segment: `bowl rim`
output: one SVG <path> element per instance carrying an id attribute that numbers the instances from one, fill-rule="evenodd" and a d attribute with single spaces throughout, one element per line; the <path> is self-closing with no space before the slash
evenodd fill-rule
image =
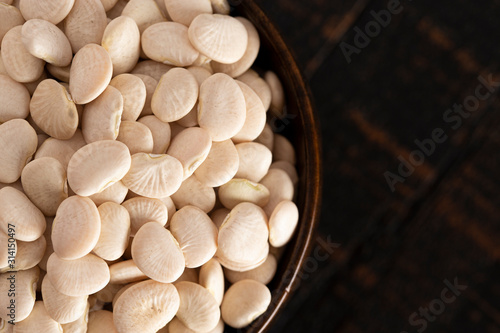
<path id="1" fill-rule="evenodd" d="M 247 332 L 255 333 L 267 332 L 272 326 L 281 310 L 288 301 L 300 282 L 299 275 L 315 243 L 313 239 L 316 233 L 320 212 L 322 184 L 321 141 L 317 115 L 314 111 L 310 90 L 296 62 L 292 52 L 285 43 L 283 38 L 274 25 L 254 0 L 243 0 L 238 5 L 242 7 L 245 17 L 251 21 L 259 32 L 260 37 L 271 41 L 272 52 L 277 55 L 278 60 L 287 65 L 285 73 L 287 81 L 291 83 L 289 87 L 294 97 L 297 97 L 297 105 L 304 129 L 302 142 L 305 150 L 304 175 L 307 180 L 304 187 L 305 197 L 303 209 L 298 228 L 296 232 L 297 240 L 285 268 L 283 276 L 272 293 L 271 304 L 265 313 L 249 326 Z"/>

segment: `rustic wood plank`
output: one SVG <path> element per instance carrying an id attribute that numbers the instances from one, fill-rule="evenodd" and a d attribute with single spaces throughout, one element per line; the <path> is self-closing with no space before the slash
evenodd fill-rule
<path id="1" fill-rule="evenodd" d="M 272 332 L 414 332 L 419 326 L 412 326 L 407 317 L 441 295 L 444 279 L 464 281 L 469 288 L 427 327 L 426 332 L 500 332 L 500 290 L 497 283 L 500 273 L 498 265 L 500 227 L 498 223 L 500 177 L 498 173 L 500 108 L 496 95 L 485 102 L 455 130 L 442 119 L 445 111 L 474 93 L 479 77 L 500 72 L 500 49 L 495 42 L 500 36 L 495 19 L 500 12 L 500 1 L 486 1 L 479 5 L 460 0 L 456 2 L 446 1 L 436 8 L 434 1 L 403 2 L 405 10 L 393 16 L 391 23 L 347 64 L 338 42 L 353 43 L 356 26 L 363 27 L 373 19 L 369 11 L 387 8 L 386 1 L 371 1 L 341 38 L 333 33 L 342 20 L 332 6 L 316 0 L 310 7 L 299 1 L 260 2 L 275 21 L 296 53 L 303 68 L 310 68 L 311 84 L 321 121 L 324 141 L 325 191 L 320 232 L 323 240 L 329 237 L 342 245 L 328 260 L 319 262 L 314 273 L 306 277 Z M 392 194 L 382 175 L 387 170 L 397 170 L 399 155 L 407 158 L 416 147 L 414 140 L 430 138 L 434 128 L 443 128 L 449 137 L 411 176 Z M 317 48 L 313 53 L 303 45 Z M 328 29 L 319 27 L 329 21 Z"/>

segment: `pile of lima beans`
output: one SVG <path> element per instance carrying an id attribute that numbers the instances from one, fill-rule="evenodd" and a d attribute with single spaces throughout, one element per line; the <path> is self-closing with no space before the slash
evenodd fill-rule
<path id="1" fill-rule="evenodd" d="M 246 18 L 229 16 L 228 0 L 0 0 L 0 332 L 76 333 L 223 332 L 225 325 L 242 329 L 266 311 L 272 299 L 267 285 L 275 274 L 279 257 L 298 224 L 299 213 L 293 199 L 298 180 L 294 148 L 284 136 L 274 133 L 265 119 L 284 115 L 284 91 L 278 77 L 270 70 L 261 76 L 251 68 L 261 45 L 256 28 Z"/>

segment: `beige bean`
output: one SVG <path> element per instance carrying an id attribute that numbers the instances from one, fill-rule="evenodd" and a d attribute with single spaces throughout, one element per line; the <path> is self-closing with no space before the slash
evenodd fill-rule
<path id="1" fill-rule="evenodd" d="M 180 306 L 177 312 L 176 317 L 186 326 L 195 331 L 207 332 L 213 329 L 218 325 L 220 318 L 220 310 L 216 300 L 208 290 L 198 284 L 190 282 L 184 281 L 176 284 L 175 286 L 179 294 L 180 300 Z"/>
<path id="2" fill-rule="evenodd" d="M 138 62 L 140 53 L 140 41 L 141 37 L 138 26 L 132 18 L 125 16 L 120 16 L 110 22 L 107 26 L 104 32 L 101 45 L 106 49 L 110 56 L 113 64 L 113 73 L 115 76 L 132 70 Z"/>
<path id="3" fill-rule="evenodd" d="M 215 205 L 216 199 L 215 192 L 213 188 L 202 184 L 195 176 L 192 176 L 187 179 L 183 181 L 182 185 L 180 187 L 171 197 L 176 207 L 179 209 L 188 205 L 192 205 L 197 207 L 206 213 L 212 210 Z"/>
<path id="4" fill-rule="evenodd" d="M 285 246 L 278 248 L 271 246 L 270 245 L 270 249 L 269 253 L 275 256 L 278 261 L 282 258 L 284 254 L 287 247 Z"/>
<path id="5" fill-rule="evenodd" d="M 22 83 L 28 83 L 37 80 L 43 73 L 45 62 L 31 55 L 23 44 L 21 30 L 22 32 L 22 26 L 16 26 L 10 30 L 5 34 L 1 44 L 1 55 L 5 69 L 11 78 Z"/>
<path id="6" fill-rule="evenodd" d="M 71 260 L 81 258 L 91 252 L 97 244 L 101 230 L 101 221 L 98 209 L 91 199 L 86 197 L 72 196 L 63 201 L 58 209 L 53 223 L 51 236 L 54 250 L 60 259 Z"/>
<path id="7" fill-rule="evenodd" d="M 143 82 L 145 86 L 146 90 L 146 97 L 143 109 L 141 110 L 140 117 L 142 117 L 153 114 L 153 112 L 151 108 L 151 103 L 152 97 L 156 88 L 159 82 L 152 77 L 148 75 L 140 74 L 132 74 L 140 78 Z"/>
<path id="8" fill-rule="evenodd" d="M 291 238 L 297 226 L 299 217 L 299 212 L 297 207 L 293 201 L 285 200 L 278 204 L 270 216 L 269 221 L 269 241 L 272 246 L 277 247 L 285 246 Z"/>
<path id="9" fill-rule="evenodd" d="M 84 313 L 75 321 L 65 324 L 61 325 L 63 329 L 63 333 L 87 333 L 87 326 L 89 311 L 89 304 L 87 301 L 87 305 Z"/>
<path id="10" fill-rule="evenodd" d="M 148 115 L 138 120 L 139 123 L 143 124 L 149 128 L 153 137 L 153 145 L 152 154 L 164 154 L 167 150 L 170 144 L 171 137 L 171 133 L 170 124 L 163 122 L 153 115 Z"/>
<path id="11" fill-rule="evenodd" d="M 235 283 L 239 281 L 249 279 L 257 281 L 265 285 L 271 282 L 276 273 L 277 269 L 277 260 L 275 256 L 270 253 L 267 258 L 265 262 L 253 269 L 248 271 L 239 272 L 228 269 L 224 269 L 224 275 L 230 283 Z"/>
<path id="12" fill-rule="evenodd" d="M 30 102 L 30 113 L 33 120 L 45 133 L 57 139 L 66 140 L 72 138 L 76 131 L 79 122 L 77 108 L 71 97 L 65 87 L 60 84 L 56 81 L 51 79 L 46 79 L 39 83 Z"/>
<path id="13" fill-rule="evenodd" d="M 26 49 L 34 56 L 56 66 L 64 67 L 70 64 L 73 56 L 70 42 L 63 32 L 55 25 L 45 20 L 39 19 L 32 19 L 23 24 L 22 31 L 22 41 Z"/>
<path id="14" fill-rule="evenodd" d="M 177 280 L 181 275 L 184 270 L 185 265 L 185 261 L 183 253 L 177 241 L 170 232 L 158 223 L 154 222 L 149 222 L 142 226 L 136 234 L 132 243 L 132 256 L 134 261 L 142 272 L 143 272 L 149 277 L 159 282 L 168 283 Z"/>
<path id="15" fill-rule="evenodd" d="M 174 203 L 170 196 L 158 199 L 160 200 L 164 203 L 167 208 L 168 212 L 168 216 L 169 222 L 171 218 L 176 211 L 176 208 Z M 167 220 L 167 224 L 168 226 L 168 222 Z"/>
<path id="16" fill-rule="evenodd" d="M 0 2 L 0 43 L 1 43 L 5 34 L 14 27 L 17 26 L 22 25 L 25 21 L 20 11 L 16 7 L 5 4 Z"/>
<path id="17" fill-rule="evenodd" d="M 119 90 L 112 86 L 108 86 L 101 95 L 91 102 L 84 106 L 84 112 L 82 116 L 82 133 L 86 143 L 91 143 L 103 140 L 114 140 L 118 137 L 121 124 L 122 116 L 124 109 L 124 99 Z"/>
<path id="18" fill-rule="evenodd" d="M 1 57 L 1 54 L 0 57 L 0 74 L 3 75 L 8 76 L 8 74 L 5 68 L 3 61 Z"/>
<path id="19" fill-rule="evenodd" d="M 205 13 L 212 14 L 212 9 L 211 5 L 210 0 L 196 0 L 187 2 L 180 0 L 165 0 L 165 5 L 168 12 L 173 21 L 180 23 L 186 26 L 189 26 L 195 17 L 201 14 Z"/>
<path id="20" fill-rule="evenodd" d="M 88 327 L 87 333 L 119 333 L 116 328 L 114 322 L 113 318 L 113 314 L 111 311 L 103 310 L 99 310 L 97 311 L 93 311 L 89 313 Z"/>
<path id="21" fill-rule="evenodd" d="M 172 21 L 172 20 L 168 12 L 167 11 L 164 0 L 155 0 L 155 1 L 160 9 L 163 15 L 167 20 L 168 21 Z"/>
<path id="22" fill-rule="evenodd" d="M 0 125 L 0 164 L 2 167 L 0 170 L 0 182 L 7 183 L 12 183 L 20 178 L 22 170 L 35 152 L 38 143 L 38 139 L 35 130 L 31 127 L 27 121 L 19 119 L 12 119 Z M 12 150 L 12 143 L 16 142 L 16 148 Z"/>
<path id="23" fill-rule="evenodd" d="M 175 281 L 174 285 L 179 282 L 186 281 L 197 283 L 199 282 L 199 268 L 186 268 L 180 277 Z"/>
<path id="24" fill-rule="evenodd" d="M 5 187 L 12 187 L 24 193 L 24 188 L 23 190 L 21 179 L 18 179 L 16 182 L 12 183 L 0 183 L 0 189 L 3 189 Z"/>
<path id="25" fill-rule="evenodd" d="M 190 43 L 188 35 L 188 28 L 180 23 L 172 22 L 161 22 L 150 26 L 143 32 L 141 39 L 142 47 L 146 55 L 151 59 L 160 63 L 182 67 L 192 65 L 199 55 L 199 53 Z"/>
<path id="26" fill-rule="evenodd" d="M 290 178 L 286 172 L 280 169 L 271 169 L 267 174 L 261 181 L 260 183 L 268 188 L 270 192 L 270 196 L 268 204 L 263 208 L 269 218 L 273 212 L 275 208 L 281 201 L 286 200 L 292 200 L 294 193 L 294 187 L 292 182 Z"/>
<path id="27" fill-rule="evenodd" d="M 221 305 L 225 290 L 224 285 L 224 273 L 220 264 L 215 258 L 212 258 L 200 268 L 200 285 L 207 289 L 214 297 L 219 305 Z"/>
<path id="28" fill-rule="evenodd" d="M 184 255 L 186 267 L 191 268 L 200 267 L 211 259 L 214 255 L 217 249 L 217 229 L 207 214 L 197 207 L 193 206 L 185 206 L 177 211 L 173 216 L 170 225 L 170 230 L 175 239 L 179 242 L 179 245 Z"/>
<path id="29" fill-rule="evenodd" d="M 29 333 L 37 331 L 39 332 L 54 333 L 62 333 L 62 328 L 60 324 L 51 318 L 46 309 L 43 301 L 36 301 L 32 311 L 28 317 L 22 321 L 15 325 L 14 330 L 17 333 Z"/>
<path id="30" fill-rule="evenodd" d="M 286 161 L 294 165 L 296 164 L 296 157 L 295 150 L 293 146 L 289 140 L 283 136 L 279 134 L 274 135 L 273 158 L 274 161 Z"/>
<path id="31" fill-rule="evenodd" d="M 194 127 L 198 126 L 197 113 L 198 107 L 198 103 L 196 103 L 189 113 L 180 119 L 175 122 L 179 124 L 180 125 L 186 127 Z"/>
<path id="32" fill-rule="evenodd" d="M 194 172 L 206 159 L 210 151 L 212 144 L 210 134 L 202 128 L 192 127 L 193 128 L 188 128 L 179 133 L 176 137 L 172 139 L 171 143 L 167 151 L 168 154 L 178 159 L 183 166 L 184 172 L 184 180 L 191 176 Z"/>
<path id="33" fill-rule="evenodd" d="M 255 142 L 260 143 L 267 147 L 270 151 L 272 151 L 274 146 L 274 134 L 272 129 L 270 125 L 266 124 L 261 134 L 255 140 Z"/>
<path id="34" fill-rule="evenodd" d="M 175 317 L 169 324 L 157 333 L 161 333 L 197 333 L 186 326 L 176 317 Z M 215 328 L 206 333 L 223 333 L 224 331 L 224 323 L 221 319 Z"/>
<path id="35" fill-rule="evenodd" d="M 113 8 L 118 2 L 118 0 L 100 0 L 106 12 L 107 12 Z"/>
<path id="36" fill-rule="evenodd" d="M 219 229 L 222 224 L 230 212 L 230 210 L 226 208 L 219 208 L 210 213 L 210 217 L 215 225 Z"/>
<path id="37" fill-rule="evenodd" d="M 160 9 L 154 0 L 130 0 L 123 10 L 121 15 L 130 17 L 135 20 L 139 28 L 141 36 L 145 30 L 153 24 L 166 21 L 166 19 L 163 15 Z"/>
<path id="38" fill-rule="evenodd" d="M 211 2 L 212 8 L 214 13 L 220 14 L 229 15 L 230 11 L 230 6 L 228 0 L 211 0 Z"/>
<path id="39" fill-rule="evenodd" d="M 28 197 L 42 212 L 46 216 L 55 216 L 57 210 L 59 206 L 68 196 L 66 171 L 63 165 L 56 159 L 49 157 L 46 157 L 34 160 L 26 165 L 21 174 L 21 179 L 24 191 Z"/>
<path id="40" fill-rule="evenodd" d="M 109 140 L 104 140 L 92 143 L 81 148 L 73 155 L 68 165 L 68 182 L 72 189 L 77 194 L 83 196 L 88 196 L 100 192 L 123 178 L 127 173 L 131 167 L 131 157 L 127 146 L 121 142 Z"/>
<path id="41" fill-rule="evenodd" d="M 242 128 L 232 139 L 235 143 L 254 141 L 262 132 L 266 124 L 266 112 L 260 99 L 256 93 L 247 85 L 239 81 L 236 81 L 240 87 L 245 97 L 246 107 L 246 115 L 245 122 Z"/>
<path id="42" fill-rule="evenodd" d="M 110 202 L 106 202 L 98 207 L 98 210 L 101 222 L 100 234 L 97 242 L 93 250 L 94 253 L 105 260 L 116 260 L 121 257 L 127 248 L 130 235 L 130 216 L 127 209 L 116 203 Z"/>
<path id="43" fill-rule="evenodd" d="M 199 89 L 198 84 L 194 76 L 187 70 L 183 68 L 175 68 L 168 71 L 160 80 L 151 101 L 151 107 L 154 114 L 161 120 L 165 122 L 171 122 L 179 119 L 188 114 L 197 101 Z"/>
<path id="44" fill-rule="evenodd" d="M 178 134 L 185 129 L 187 128 L 181 125 L 176 122 L 173 123 L 170 123 L 171 129 L 171 139 L 173 139 Z"/>
<path id="45" fill-rule="evenodd" d="M 112 202 L 120 204 L 124 201 L 126 196 L 128 192 L 128 189 L 120 180 L 112 185 L 100 192 L 92 195 L 89 198 L 98 206 L 104 203 L 108 202 Z"/>
<path id="46" fill-rule="evenodd" d="M 46 245 L 44 253 L 42 258 L 38 264 L 38 267 L 44 271 L 48 270 L 47 269 L 46 265 L 48 259 L 53 252 L 54 252 L 51 238 L 52 226 L 54 218 L 50 217 L 46 217 L 46 228 L 43 235 L 44 236 L 46 241 Z"/>
<path id="47" fill-rule="evenodd" d="M 32 203 L 24 193 L 11 187 L 5 187 L 0 190 L 0 228 L 5 234 L 9 235 L 13 234 L 13 238 L 22 241 L 28 242 L 35 241 L 43 235 L 46 227 L 46 222 L 42 212 Z"/>
<path id="48" fill-rule="evenodd" d="M 292 182 L 295 187 L 298 183 L 299 179 L 297 171 L 294 165 L 293 166 L 290 162 L 283 160 L 279 161 L 277 161 L 272 163 L 270 167 L 270 169 L 281 169 L 286 172 L 292 181 Z"/>
<path id="49" fill-rule="evenodd" d="M 269 233 L 267 225 L 267 217 L 263 210 L 255 204 L 245 202 L 239 204 L 233 208 L 219 229 L 218 243 L 219 247 L 216 255 L 219 261 L 223 266 L 233 270 L 240 271 L 248 270 L 258 266 L 267 258 L 268 250 L 268 237 Z"/>
<path id="50" fill-rule="evenodd" d="M 3 123 L 13 119 L 24 119 L 28 116 L 29 112 L 30 96 L 29 92 L 24 85 L 12 79 L 6 75 L 0 75 L 0 90 L 2 93 L 0 96 L 0 123 Z"/>
<path id="51" fill-rule="evenodd" d="M 49 73 L 55 78 L 60 81 L 67 83 L 69 83 L 69 78 L 71 65 L 63 67 L 58 67 L 51 64 L 46 64 L 46 68 Z"/>
<path id="52" fill-rule="evenodd" d="M 41 291 L 43 300 L 47 311 L 51 318 L 61 324 L 66 324 L 79 319 L 85 312 L 87 308 L 87 302 L 88 296 L 86 295 L 75 297 L 65 295 L 56 290 L 46 275 L 41 284 Z"/>
<path id="53" fill-rule="evenodd" d="M 266 311 L 271 301 L 271 293 L 265 285 L 259 282 L 252 280 L 242 280 L 232 285 L 226 292 L 221 307 L 222 318 L 226 324 L 234 328 L 242 328 L 250 324 L 255 319 Z"/>
<path id="54" fill-rule="evenodd" d="M 38 0 L 21 0 L 20 3 L 20 9 L 22 14 L 27 20 L 32 19 L 42 19 L 52 23 L 56 25 L 65 19 L 75 4 L 75 0 L 67 0 L 47 1 L 41 2 Z"/>
<path id="55" fill-rule="evenodd" d="M 231 140 L 226 140 L 221 142 L 214 142 L 205 160 L 195 171 L 196 178 L 204 185 L 212 187 L 217 187 L 223 185 L 233 178 L 238 170 L 239 164 L 239 156 L 234 144 Z"/>
<path id="56" fill-rule="evenodd" d="M 237 77 L 241 75 L 247 71 L 253 64 L 258 54 L 260 47 L 260 40 L 259 35 L 256 29 L 252 23 L 248 19 L 241 17 L 235 18 L 244 25 L 248 34 L 248 43 L 246 47 L 246 51 L 241 59 L 234 63 L 226 64 L 215 62 L 217 61 L 212 62 L 212 66 L 215 72 L 222 72 L 227 74 L 232 77 Z"/>
<path id="57" fill-rule="evenodd" d="M 126 5 L 128 4 L 129 0 L 118 0 L 116 4 L 111 9 L 107 11 L 107 17 L 112 20 L 122 15 L 122 12 Z"/>
<path id="58" fill-rule="evenodd" d="M 199 14 L 191 23 L 188 30 L 189 38 L 194 47 L 201 53 L 211 59 L 221 63 L 234 63 L 242 58 L 246 50 L 248 42 L 248 34 L 244 25 L 239 21 L 231 16 L 216 14 Z"/>
<path id="59" fill-rule="evenodd" d="M 115 325 L 119 333 L 134 333 L 138 332 L 149 333 L 154 333 L 169 323 L 178 311 L 180 304 L 180 297 L 175 287 L 171 284 L 160 283 L 155 281 L 150 280 L 136 284 L 124 291 L 122 295 L 116 300 L 113 313 Z M 154 304 L 154 306 L 143 306 L 146 304 Z"/>
<path id="60" fill-rule="evenodd" d="M 272 155 L 271 151 L 261 144 L 254 142 L 246 142 L 235 145 L 239 155 L 239 167 L 235 176 L 238 178 L 242 178 L 250 180 L 254 182 L 260 182 L 267 173 L 272 161 Z"/>
<path id="61" fill-rule="evenodd" d="M 140 281 L 144 280 L 148 278 L 137 266 L 133 260 L 127 260 L 114 264 L 109 267 L 110 271 L 110 284 L 126 284 Z"/>
<path id="62" fill-rule="evenodd" d="M 65 260 L 58 257 L 54 252 L 49 258 L 47 264 L 47 276 L 56 290 L 66 295 L 75 297 L 92 294 L 104 288 L 108 283 L 110 279 L 110 274 L 108 266 L 104 260 L 92 254 L 88 254 L 81 258 L 74 260 Z"/>
<path id="63" fill-rule="evenodd" d="M 147 96 L 146 86 L 145 85 L 141 78 L 131 74 L 120 74 L 111 80 L 110 85 L 118 89 L 123 97 L 124 102 L 122 120 L 136 121 L 144 108 Z"/>
<path id="64" fill-rule="evenodd" d="M 70 72 L 70 91 L 74 101 L 78 104 L 86 104 L 96 99 L 107 87 L 111 79 L 113 68 L 111 58 L 104 48 L 95 44 L 88 44 L 82 47 L 74 57 Z"/>
<path id="65" fill-rule="evenodd" d="M 46 241 L 44 236 L 42 235 L 37 240 L 29 242 L 17 241 L 17 251 L 15 257 L 15 262 L 13 266 L 8 266 L 0 270 L 0 274 L 9 271 L 15 271 L 26 270 L 36 266 L 41 260 L 44 254 L 46 246 Z"/>
<path id="66" fill-rule="evenodd" d="M 125 286 L 123 285 L 119 285 L 110 283 L 104 288 L 95 294 L 94 294 L 98 301 L 100 301 L 106 303 L 111 303 L 114 298 L 119 291 Z"/>
<path id="67" fill-rule="evenodd" d="M 104 303 L 96 299 L 98 298 L 96 297 L 94 293 L 93 295 L 89 295 L 88 304 L 89 302 L 89 313 L 96 311 L 98 311 L 103 310 L 104 306 Z"/>
<path id="68" fill-rule="evenodd" d="M 191 66 L 186 69 L 194 76 L 198 83 L 200 85 L 213 74 L 213 73 L 206 69 L 206 68 L 198 66 Z"/>
<path id="69" fill-rule="evenodd" d="M 77 150 L 83 147 L 86 143 L 83 137 L 82 131 L 79 129 L 77 129 L 74 135 L 71 139 L 67 140 L 64 140 L 64 142 L 76 151 Z"/>
<path id="70" fill-rule="evenodd" d="M 63 166 L 66 171 L 69 162 L 75 151 L 67 142 L 67 140 L 60 140 L 52 138 L 46 139 L 37 151 L 35 156 L 35 160 L 46 157 L 52 157 L 58 160 Z"/>
<path id="71" fill-rule="evenodd" d="M 134 236 L 143 225 L 149 222 L 156 222 L 163 226 L 165 226 L 168 220 L 168 209 L 164 203 L 158 199 L 139 197 L 135 197 L 125 201 L 122 205 L 128 212 L 130 216 L 131 236 Z"/>
<path id="72" fill-rule="evenodd" d="M 271 89 L 268 83 L 263 79 L 262 79 L 254 70 L 250 69 L 236 79 L 246 84 L 254 90 L 261 99 L 262 102 L 266 111 L 270 108 L 272 96 L 271 95 Z"/>
<path id="73" fill-rule="evenodd" d="M 125 176 L 122 181 L 130 190 L 140 195 L 153 198 L 161 198 L 169 196 L 176 192 L 181 185 L 183 177 L 183 168 L 181 163 L 175 158 L 166 154 L 155 155 L 151 154 L 139 153 L 132 156 L 132 163 L 129 171 Z"/>
<path id="74" fill-rule="evenodd" d="M 262 207 L 263 207 L 269 202 L 270 192 L 264 185 L 253 182 L 246 179 L 238 178 L 234 178 L 220 187 L 218 193 L 220 202 L 227 208 L 231 209 L 240 203 L 245 202 L 250 202 Z"/>
<path id="75" fill-rule="evenodd" d="M 100 44 L 107 24 L 107 19 L 105 10 L 100 0 L 74 0 L 74 5 L 64 21 L 64 31 L 70 42 L 72 47 L 73 53 L 78 53 L 86 44 Z"/>
<path id="76" fill-rule="evenodd" d="M 122 142 L 129 148 L 131 156 L 137 153 L 152 153 L 154 143 L 152 134 L 149 128 L 145 125 L 141 123 L 134 121 L 122 121 L 120 125 L 119 134 L 116 140 Z"/>
<path id="77" fill-rule="evenodd" d="M 46 72 L 44 70 L 41 75 L 34 81 L 26 83 L 23 83 L 23 84 L 28 90 L 31 96 L 33 95 L 40 82 L 41 82 L 47 79 L 48 77 Z"/>
<path id="78" fill-rule="evenodd" d="M 9 257 L 15 257 L 17 252 L 17 242 L 15 239 L 11 238 L 4 233 L 5 232 L 0 232 L 0 243 L 2 247 L 0 251 L 0 270 L 1 270 L 6 267 L 8 267 L 9 261 Z"/>
<path id="79" fill-rule="evenodd" d="M 37 140 L 38 138 L 37 147 L 37 151 L 38 149 L 38 148 L 50 137 L 46 134 L 37 134 Z"/>
<path id="80" fill-rule="evenodd" d="M 272 71 L 267 71 L 264 76 L 265 81 L 267 82 L 271 90 L 271 102 L 270 109 L 275 115 L 279 117 L 283 116 L 284 112 L 285 100 L 285 94 L 283 86 L 280 80 L 276 74 Z"/>
<path id="81" fill-rule="evenodd" d="M 207 70 L 212 74 L 214 74 L 214 72 L 211 66 L 211 64 L 212 60 L 206 56 L 200 53 L 199 57 L 193 62 L 193 66 L 198 66 L 202 67 Z"/>
<path id="82" fill-rule="evenodd" d="M 153 78 L 157 81 L 160 81 L 161 77 L 171 69 L 174 67 L 167 65 L 151 60 L 146 60 L 138 63 L 131 73 L 134 74 L 139 74 L 151 76 Z"/>
<path id="83" fill-rule="evenodd" d="M 206 129 L 210 134 L 213 141 L 223 141 L 229 139 L 238 133 L 245 123 L 246 109 L 245 99 L 243 93 L 236 82 L 230 77 L 222 73 L 217 73 L 204 81 L 200 87 L 198 116 L 198 120 L 200 127 Z"/>
<path id="84" fill-rule="evenodd" d="M 0 332 L 3 333 L 13 333 L 14 325 L 9 323 L 8 320 L 3 320 L 5 319 L 0 318 Z M 168 333 L 168 331 L 165 331 L 165 333 Z M 161 332 L 163 331 L 158 331 Z"/>
<path id="85" fill-rule="evenodd" d="M 28 317 L 34 307 L 36 295 L 36 287 L 39 280 L 40 270 L 37 266 L 30 269 L 16 272 L 11 272 L 0 274 L 0 291 L 2 295 L 8 295 L 11 284 L 11 280 L 8 279 L 13 276 L 14 278 L 16 289 L 15 291 L 16 295 L 15 299 L 16 303 L 15 314 L 15 318 L 9 318 L 10 309 L 9 308 L 11 297 L 5 296 L 0 298 L 0 318 L 7 320 L 12 320 L 17 324 Z"/>

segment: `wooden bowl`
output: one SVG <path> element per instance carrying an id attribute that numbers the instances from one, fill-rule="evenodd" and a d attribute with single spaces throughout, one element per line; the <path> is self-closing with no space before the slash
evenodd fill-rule
<path id="1" fill-rule="evenodd" d="M 266 312 L 249 326 L 240 332 L 265 332 L 269 330 L 286 303 L 292 297 L 292 293 L 300 279 L 298 275 L 309 253 L 314 242 L 314 234 L 320 212 L 321 174 L 321 148 L 316 116 L 312 106 L 309 91 L 290 51 L 274 26 L 267 17 L 253 0 L 244 0 L 234 8 L 234 15 L 243 16 L 253 22 L 259 32 L 261 40 L 261 50 L 255 65 L 262 70 L 272 70 L 277 73 L 284 87 L 286 95 L 287 111 L 283 120 L 269 118 L 275 131 L 285 136 L 294 144 L 297 155 L 297 166 L 299 177 L 297 203 L 300 213 L 299 224 L 294 237 L 287 246 L 285 253 L 279 263 L 277 274 L 270 285 L 272 296 L 271 304 Z M 225 329 L 229 332 L 237 332 L 232 330 Z"/>

